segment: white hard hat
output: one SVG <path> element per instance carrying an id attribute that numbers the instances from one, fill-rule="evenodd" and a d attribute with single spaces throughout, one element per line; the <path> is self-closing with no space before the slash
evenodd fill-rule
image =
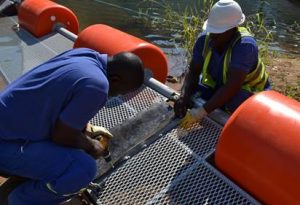
<path id="1" fill-rule="evenodd" d="M 203 26 L 203 30 L 210 33 L 222 33 L 241 24 L 245 21 L 245 15 L 244 15 L 240 6 L 238 3 L 232 0 L 221 0 L 216 3 L 215 3 L 210 12 L 208 18 L 205 22 Z"/>

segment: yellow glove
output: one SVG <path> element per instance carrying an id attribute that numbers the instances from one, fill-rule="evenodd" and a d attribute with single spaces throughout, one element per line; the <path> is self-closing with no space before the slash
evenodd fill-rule
<path id="1" fill-rule="evenodd" d="M 92 138 L 93 139 L 98 140 L 103 150 L 101 154 L 104 159 L 108 162 L 112 161 L 111 160 L 111 158 L 109 150 L 109 142 L 112 137 L 113 139 L 113 136 L 105 127 L 97 126 L 92 125 L 88 123 L 85 130 L 84 134 Z M 99 158 L 99 154 L 95 156 Z"/>
<path id="2" fill-rule="evenodd" d="M 90 137 L 94 139 L 98 137 L 99 135 L 104 136 L 110 139 L 114 137 L 113 136 L 105 127 L 90 125 L 92 124 L 88 124 L 85 131 L 85 134 Z"/>
<path id="3" fill-rule="evenodd" d="M 191 128 L 193 124 L 202 120 L 207 114 L 206 110 L 202 107 L 198 108 L 194 108 L 188 111 L 185 116 L 181 121 L 180 126 L 181 128 L 186 129 Z"/>

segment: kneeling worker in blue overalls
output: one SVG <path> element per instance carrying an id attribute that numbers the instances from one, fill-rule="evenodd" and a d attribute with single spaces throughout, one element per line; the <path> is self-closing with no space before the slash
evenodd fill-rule
<path id="1" fill-rule="evenodd" d="M 270 89 L 270 84 L 266 70 L 258 55 L 258 48 L 255 40 L 247 30 L 246 28 L 239 26 L 244 23 L 245 17 L 238 3 L 232 0 L 220 0 L 214 4 L 209 14 L 208 19 L 204 24 L 203 28 L 204 32 L 200 35 L 195 44 L 192 58 L 189 69 L 182 88 L 181 96 L 174 106 L 175 114 L 180 117 L 185 116 L 182 121 L 181 127 L 189 127 L 194 123 L 199 121 L 209 113 L 218 108 L 220 108 L 230 113 L 234 112 L 239 105 L 252 95 L 257 92 Z M 191 96 L 197 92 L 206 102 L 201 108 L 194 108 L 187 112 Z"/>
<path id="2" fill-rule="evenodd" d="M 129 52 L 122 52 L 111 57 L 86 48 L 80 48 L 67 51 L 34 68 L 7 86 L 0 96 L 0 172 L 28 178 L 25 182 L 16 187 L 10 194 L 8 198 L 8 205 L 56 205 L 68 199 L 91 182 L 96 175 L 96 159 L 103 155 L 104 148 L 99 141 L 90 137 L 85 130 L 89 121 L 105 104 L 109 96 L 113 96 L 125 94 L 138 88 L 142 85 L 144 78 L 144 72 L 143 65 L 139 57 Z"/>

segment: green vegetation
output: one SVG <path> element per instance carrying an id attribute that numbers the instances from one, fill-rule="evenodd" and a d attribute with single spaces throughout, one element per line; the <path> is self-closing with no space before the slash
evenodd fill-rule
<path id="1" fill-rule="evenodd" d="M 199 34 L 202 30 L 202 26 L 207 18 L 210 10 L 213 5 L 216 1 L 212 0 L 196 0 L 194 6 L 187 7 L 183 8 L 174 9 L 175 6 L 163 0 L 144 0 L 143 3 L 147 3 L 149 6 L 146 11 L 140 11 L 140 17 L 147 26 L 151 26 L 152 29 L 171 31 L 174 37 L 171 40 L 178 44 L 187 51 L 187 57 L 189 61 L 192 53 L 193 46 Z M 260 54 L 264 62 L 268 64 L 268 59 L 270 54 L 268 44 L 273 41 L 272 32 L 266 28 L 264 18 L 262 13 L 256 13 L 256 15 L 248 16 L 244 26 L 258 39 L 258 43 L 260 48 Z M 152 8 L 161 8 L 162 13 L 158 16 L 150 15 Z M 148 15 L 143 15 L 146 13 Z"/>
<path id="2" fill-rule="evenodd" d="M 186 53 L 186 58 L 188 62 L 190 61 L 194 44 L 199 34 L 202 30 L 202 26 L 208 16 L 209 12 L 216 0 L 194 0 L 195 4 L 193 6 L 182 8 L 176 7 L 176 1 L 168 2 L 164 0 L 143 0 L 142 3 L 146 4 L 149 9 L 140 11 L 139 19 L 142 20 L 145 26 L 149 26 L 153 31 L 158 30 L 160 34 L 164 32 L 173 37 L 169 40 L 174 43 L 174 46 L 178 46 L 185 49 Z M 255 14 L 247 16 L 246 21 L 243 26 L 245 26 L 253 35 L 257 40 L 260 51 L 260 56 L 262 60 L 267 66 L 271 64 L 274 57 L 278 57 L 278 52 L 269 50 L 269 46 L 273 39 L 272 31 L 266 27 L 264 15 L 261 11 Z M 296 86 L 289 86 L 290 82 L 285 81 L 286 87 L 280 88 L 275 85 L 278 79 L 275 79 L 273 83 L 273 87 L 280 92 L 286 95 L 294 98 L 300 100 L 299 94 L 300 92 L 300 81 L 298 77 Z M 268 4 L 266 1 L 262 0 L 261 4 Z M 276 26 L 276 21 L 272 23 Z M 283 77 L 286 73 L 282 73 Z M 299 27 L 299 24 L 294 25 Z"/>
<path id="3" fill-rule="evenodd" d="M 203 24 L 207 18 L 210 10 L 215 1 L 211 0 L 195 0 L 195 6 L 191 7 L 182 8 L 174 9 L 175 5 L 170 4 L 163 0 L 144 0 L 143 3 L 147 3 L 149 8 L 145 11 L 140 11 L 140 19 L 143 20 L 144 24 L 151 27 L 153 29 L 162 31 L 169 32 L 172 37 L 171 41 L 183 48 L 187 50 L 187 57 L 189 61 L 192 53 L 193 46 L 198 36 L 201 31 Z M 153 15 L 149 15 L 153 8 L 160 8 L 161 14 L 158 16 Z M 146 13 L 148 15 L 143 15 Z"/>
<path id="4" fill-rule="evenodd" d="M 295 99 L 299 101 L 300 101 L 300 76 L 299 71 L 298 73 L 297 70 L 291 75 L 294 75 L 295 82 L 288 78 L 286 74 L 282 73 L 281 74 L 281 79 L 283 83 L 280 83 L 285 85 L 281 87 L 283 88 L 281 89 L 276 89 L 278 90 L 285 95 Z M 298 65 L 297 64 L 295 65 L 299 67 L 300 65 L 299 60 Z M 286 58 L 289 60 L 293 60 L 293 58 Z M 277 85 L 274 85 L 275 89 L 277 88 Z M 294 72 L 292 71 L 291 71 L 292 73 Z"/>
<path id="5" fill-rule="evenodd" d="M 265 22 L 262 13 L 256 13 L 255 16 L 256 16 L 256 20 L 247 20 L 246 23 L 246 27 L 250 32 L 254 34 L 254 35 L 258 41 L 260 51 L 260 55 L 264 63 L 267 64 L 269 63 L 269 57 L 270 53 L 268 48 L 269 42 L 270 44 L 273 40 L 272 32 L 265 27 Z"/>

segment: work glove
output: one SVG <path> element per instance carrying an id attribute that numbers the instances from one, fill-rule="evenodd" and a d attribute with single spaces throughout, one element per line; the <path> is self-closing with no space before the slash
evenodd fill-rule
<path id="1" fill-rule="evenodd" d="M 181 128 L 186 129 L 191 128 L 194 123 L 199 122 L 207 115 L 206 109 L 205 111 L 204 107 L 199 107 L 201 108 L 194 108 L 188 111 L 185 116 L 181 121 L 180 126 Z"/>
<path id="2" fill-rule="evenodd" d="M 113 136 L 105 127 L 90 125 L 92 124 L 88 124 L 85 130 L 84 134 L 85 134 L 90 137 L 94 139 L 96 139 L 100 137 L 100 136 L 104 136 L 108 138 L 109 139 L 113 138 Z"/>
<path id="3" fill-rule="evenodd" d="M 109 140 L 113 138 L 113 136 L 106 128 L 99 126 L 95 126 L 88 123 L 85 129 L 84 134 L 90 137 L 93 142 L 93 148 L 90 152 L 89 154 L 93 156 L 96 159 L 101 156 L 107 161 L 109 161 L 111 160 L 108 146 Z"/>

